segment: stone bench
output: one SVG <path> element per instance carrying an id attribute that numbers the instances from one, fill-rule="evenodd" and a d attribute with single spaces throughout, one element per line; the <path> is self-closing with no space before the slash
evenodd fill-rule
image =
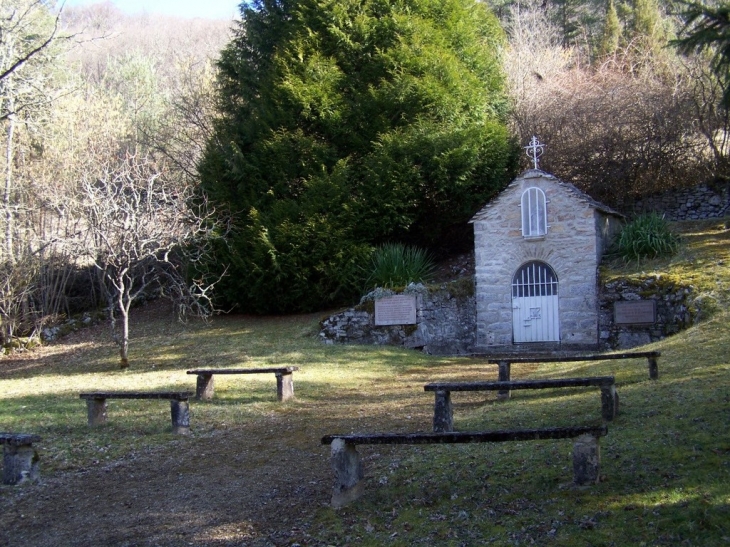
<path id="1" fill-rule="evenodd" d="M 278 401 L 285 401 L 294 398 L 293 372 L 300 369 L 294 366 L 288 367 L 257 368 L 243 369 L 200 369 L 187 371 L 187 374 L 192 374 L 197 375 L 196 394 L 196 398 L 200 400 L 209 400 L 213 398 L 214 390 L 213 374 L 244 374 L 275 373 L 277 384 L 277 397 Z"/>
<path id="2" fill-rule="evenodd" d="M 0 432 L 0 442 L 3 446 L 3 484 L 12 485 L 19 484 L 28 480 L 36 480 L 39 476 L 39 457 L 36 451 L 32 446 L 34 442 L 38 442 L 42 439 L 37 435 L 27 434 L 17 434 L 5 432 Z"/>
<path id="3" fill-rule="evenodd" d="M 498 379 L 501 381 L 510 381 L 510 367 L 511 363 L 539 363 L 562 362 L 598 361 L 607 360 L 617 360 L 641 358 L 646 358 L 648 363 L 649 379 L 658 379 L 658 357 L 662 354 L 658 351 L 647 351 L 645 352 L 630 352 L 606 354 L 572 355 L 560 355 L 554 354 L 531 356 L 502 356 L 498 358 L 489 359 L 489 364 L 498 364 Z M 477 357 L 480 355 L 473 355 Z"/>
<path id="4" fill-rule="evenodd" d="M 362 434 L 328 435 L 321 439 L 322 444 L 331 444 L 331 463 L 335 476 L 331 503 L 333 507 L 339 508 L 359 498 L 363 492 L 363 467 L 355 445 L 362 444 L 441 444 L 497 442 L 576 438 L 573 450 L 573 480 L 576 485 L 586 485 L 598 483 L 600 458 L 599 437 L 607 435 L 607 426 L 603 426 L 584 426 L 564 428 L 552 428 L 474 432 L 420 433 L 404 434 Z"/>
<path id="5" fill-rule="evenodd" d="M 188 401 L 193 392 L 92 392 L 90 393 L 81 393 L 80 398 L 85 399 L 87 404 L 88 420 L 89 426 L 97 426 L 107 422 L 107 412 L 106 399 L 155 399 L 170 400 L 173 433 L 180 434 L 189 434 L 189 405 Z"/>
<path id="6" fill-rule="evenodd" d="M 435 397 L 433 427 L 434 432 L 446 432 L 453 431 L 453 406 L 451 400 L 451 392 L 460 391 L 498 391 L 502 394 L 513 389 L 538 389 L 597 386 L 601 389 L 602 418 L 610 422 L 618 413 L 619 400 L 615 385 L 614 377 L 610 376 L 602 377 L 572 378 L 557 379 L 483 382 L 437 382 L 428 384 L 424 386 L 425 391 L 435 391 Z"/>

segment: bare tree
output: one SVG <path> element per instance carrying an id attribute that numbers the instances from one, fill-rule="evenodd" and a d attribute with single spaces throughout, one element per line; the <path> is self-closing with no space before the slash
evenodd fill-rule
<path id="1" fill-rule="evenodd" d="M 590 63 L 573 48 L 563 48 L 558 41 L 558 34 L 538 5 L 528 3 L 514 8 L 509 26 L 510 42 L 505 64 L 513 103 L 512 120 L 515 132 L 523 143 L 535 134 L 550 147 L 540 163 L 543 168 L 575 183 L 595 197 L 619 208 L 630 209 L 633 199 L 642 195 L 695 184 L 720 171 L 723 149 L 711 140 L 724 133 L 723 120 L 714 114 L 711 98 L 701 98 L 700 93 L 711 94 L 710 80 L 698 81 L 687 63 L 683 66 L 671 52 L 658 52 L 644 46 L 641 41 L 630 42 L 599 63 Z"/>
<path id="2" fill-rule="evenodd" d="M 214 284 L 201 275 L 191 278 L 195 263 L 205 257 L 209 250 L 213 233 L 219 229 L 213 211 L 209 210 L 203 197 L 194 195 L 191 186 L 178 184 L 166 177 L 163 169 L 147 157 L 128 155 L 116 161 L 108 161 L 100 166 L 94 176 L 86 176 L 83 181 L 75 214 L 84 219 L 87 229 L 81 247 L 103 277 L 106 286 L 110 322 L 114 339 L 120 348 L 121 368 L 129 367 L 129 312 L 134 303 L 150 295 L 153 290 L 174 300 L 181 319 L 189 312 L 204 318 L 214 312 L 211 293 Z"/>

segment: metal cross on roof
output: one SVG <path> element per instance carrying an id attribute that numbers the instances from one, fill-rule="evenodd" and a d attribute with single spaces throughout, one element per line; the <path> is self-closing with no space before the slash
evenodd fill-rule
<path id="1" fill-rule="evenodd" d="M 528 146 L 523 148 L 527 149 L 526 150 L 526 154 L 533 159 L 535 169 L 539 168 L 538 158 L 543 154 L 545 146 L 544 144 L 540 143 L 536 136 L 533 136 Z"/>

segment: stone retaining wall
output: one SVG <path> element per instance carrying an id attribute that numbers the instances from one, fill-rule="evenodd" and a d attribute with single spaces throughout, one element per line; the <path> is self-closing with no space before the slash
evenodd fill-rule
<path id="1" fill-rule="evenodd" d="M 654 212 L 664 214 L 666 219 L 672 221 L 695 220 L 717 218 L 721 218 L 730 214 L 730 182 L 724 181 L 719 181 L 712 183 L 702 184 L 688 189 L 676 190 L 663 194 L 646 197 L 636 202 L 634 207 L 635 213 Z"/>
<path id="2" fill-rule="evenodd" d="M 374 345 L 392 345 L 418 349 L 433 355 L 463 355 L 475 352 L 476 338 L 476 301 L 473 292 L 473 278 L 465 278 L 456 282 L 426 289 L 423 285 L 412 285 L 404 292 L 416 295 L 417 325 L 374 326 L 374 299 L 395 294 L 391 291 L 380 290 L 365 297 L 358 306 L 332 316 L 321 322 L 320 338 L 325 344 L 350 343 Z M 599 295 L 599 328 L 600 350 L 628 349 L 659 340 L 690 327 L 698 318 L 701 310 L 692 287 L 679 285 L 660 276 L 653 276 L 640 280 L 620 279 L 604 284 Z M 644 300 L 656 301 L 656 323 L 649 325 L 618 325 L 614 323 L 614 302 Z"/>
<path id="3" fill-rule="evenodd" d="M 473 278 L 466 278 L 430 289 L 420 285 L 411 285 L 403 292 L 416 295 L 416 325 L 376 326 L 374 320 L 374 299 L 396 294 L 392 291 L 379 290 L 364 297 L 359 305 L 328 318 L 321 323 L 320 337 L 324 343 L 331 344 L 338 342 L 347 343 L 401 346 L 418 349 L 430 354 L 439 355 L 455 355 L 472 353 L 476 334 L 475 327 L 476 309 Z"/>
<path id="4" fill-rule="evenodd" d="M 652 276 L 638 280 L 621 279 L 605 283 L 601 289 L 599 323 L 600 331 L 599 335 L 601 347 L 605 349 L 627 349 L 656 341 L 690 327 L 700 312 L 694 298 L 694 291 L 692 287 L 679 285 L 660 276 Z M 631 325 L 614 324 L 614 306 L 616 302 L 638 301 L 639 300 L 654 300 L 656 307 L 656 320 L 655 324 Z"/>

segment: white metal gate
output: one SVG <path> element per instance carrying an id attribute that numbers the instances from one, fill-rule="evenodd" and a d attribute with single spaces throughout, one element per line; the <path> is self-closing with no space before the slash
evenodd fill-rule
<path id="1" fill-rule="evenodd" d="M 513 323 L 513 337 L 515 343 L 559 341 L 558 286 L 558 280 L 556 274 L 548 264 L 536 260 L 525 264 L 515 273 L 512 283 Z"/>

